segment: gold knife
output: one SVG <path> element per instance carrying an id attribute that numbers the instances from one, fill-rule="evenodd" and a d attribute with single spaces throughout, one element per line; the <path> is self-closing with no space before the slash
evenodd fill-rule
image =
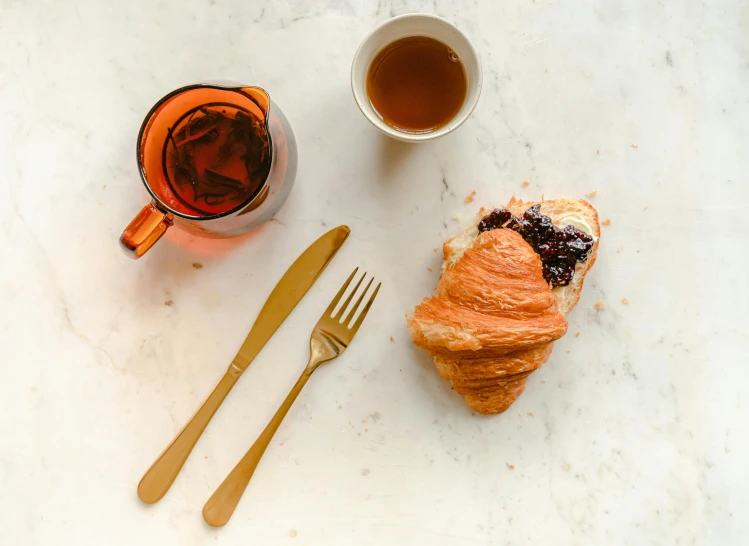
<path id="1" fill-rule="evenodd" d="M 169 489 L 204 430 L 223 401 L 240 376 L 311 287 L 335 255 L 350 233 L 350 229 L 343 225 L 326 233 L 305 250 L 286 272 L 271 293 L 259 314 L 252 328 L 224 376 L 201 407 L 147 471 L 138 485 L 138 496 L 145 503 L 151 504 L 160 500 Z"/>

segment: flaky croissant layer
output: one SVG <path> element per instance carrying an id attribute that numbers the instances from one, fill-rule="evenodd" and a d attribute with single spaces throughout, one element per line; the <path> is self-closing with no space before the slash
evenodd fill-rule
<path id="1" fill-rule="evenodd" d="M 506 410 L 524 390 L 528 375 L 548 360 L 554 341 L 566 334 L 567 322 L 559 310 L 557 298 L 543 277 L 540 258 L 518 233 L 508 229 L 498 229 L 482 233 L 454 264 L 442 273 L 435 296 L 425 299 L 415 310 L 407 323 L 414 343 L 428 351 L 434 358 L 437 369 L 443 378 L 451 381 L 456 391 L 462 395 L 470 407 L 481 413 L 499 413 Z"/>

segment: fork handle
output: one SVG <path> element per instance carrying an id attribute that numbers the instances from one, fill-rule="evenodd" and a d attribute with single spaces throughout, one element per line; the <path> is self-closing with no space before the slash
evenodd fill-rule
<path id="1" fill-rule="evenodd" d="M 309 365 L 301 375 L 271 420 L 252 446 L 217 489 L 206 503 L 202 512 L 205 521 L 212 526 L 221 527 L 228 522 L 240 500 L 260 460 L 278 428 L 315 368 Z"/>
<path id="2" fill-rule="evenodd" d="M 147 471 L 139 483 L 137 491 L 139 498 L 144 502 L 150 504 L 154 503 L 161 499 L 168 491 L 209 422 L 240 376 L 243 370 L 232 364 L 211 394 L 201 407 Z"/>

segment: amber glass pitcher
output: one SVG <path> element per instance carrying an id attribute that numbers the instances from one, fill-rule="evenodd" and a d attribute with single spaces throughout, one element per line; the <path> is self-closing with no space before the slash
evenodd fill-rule
<path id="1" fill-rule="evenodd" d="M 297 167 L 297 151 L 294 136 L 287 119 L 263 89 L 234 83 L 208 83 L 187 86 L 176 90 L 161 99 L 146 116 L 138 135 L 137 160 L 142 180 L 152 200 L 141 210 L 122 233 L 120 242 L 127 255 L 137 260 L 172 226 L 206 237 L 231 237 L 250 231 L 271 218 L 286 200 L 293 185 Z"/>

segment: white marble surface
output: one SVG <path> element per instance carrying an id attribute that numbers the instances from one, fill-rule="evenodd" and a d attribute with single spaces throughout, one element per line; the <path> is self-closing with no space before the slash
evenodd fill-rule
<path id="1" fill-rule="evenodd" d="M 0 543 L 7 546 L 262 544 L 357 545 L 653 544 L 744 545 L 749 534 L 749 404 L 749 308 L 747 222 L 749 155 L 749 9 L 743 0 L 653 2 L 649 0 L 458 2 L 185 0 L 180 2 L 0 1 L 0 368 Z M 610 218 L 586 290 L 549 362 L 531 377 L 526 393 L 503 416 L 474 416 L 408 339 L 403 317 L 436 283 L 440 257 L 432 250 L 480 205 L 498 205 L 514 194 L 527 198 L 581 196 L 590 191 L 602 218 Z M 208 78 L 255 80 L 267 88 L 296 128 L 301 167 L 293 195 L 272 223 L 243 239 L 207 244 L 173 230 L 146 259 L 132 263 L 117 248 L 119 233 L 144 202 L 134 160 L 135 137 L 143 116 L 157 99 L 180 84 Z M 484 63 L 484 91 L 474 115 L 459 131 L 439 141 L 414 147 L 386 140 L 363 119 L 351 97 L 348 78 L 351 57 L 366 31 L 392 15 L 421 9 L 453 20 L 472 37 Z M 140 504 L 134 489 L 144 470 L 207 395 L 230 361 L 269 291 L 292 260 L 320 233 L 341 222 L 352 226 L 352 236 L 326 273 L 253 364 L 222 407 L 166 498 L 153 507 Z M 229 526 L 216 531 L 202 522 L 201 506 L 266 423 L 306 361 L 308 332 L 336 287 L 355 264 L 365 266 L 384 281 L 382 294 L 349 353 L 317 372 L 283 424 Z M 475 203 L 462 201 L 474 189 Z"/>

